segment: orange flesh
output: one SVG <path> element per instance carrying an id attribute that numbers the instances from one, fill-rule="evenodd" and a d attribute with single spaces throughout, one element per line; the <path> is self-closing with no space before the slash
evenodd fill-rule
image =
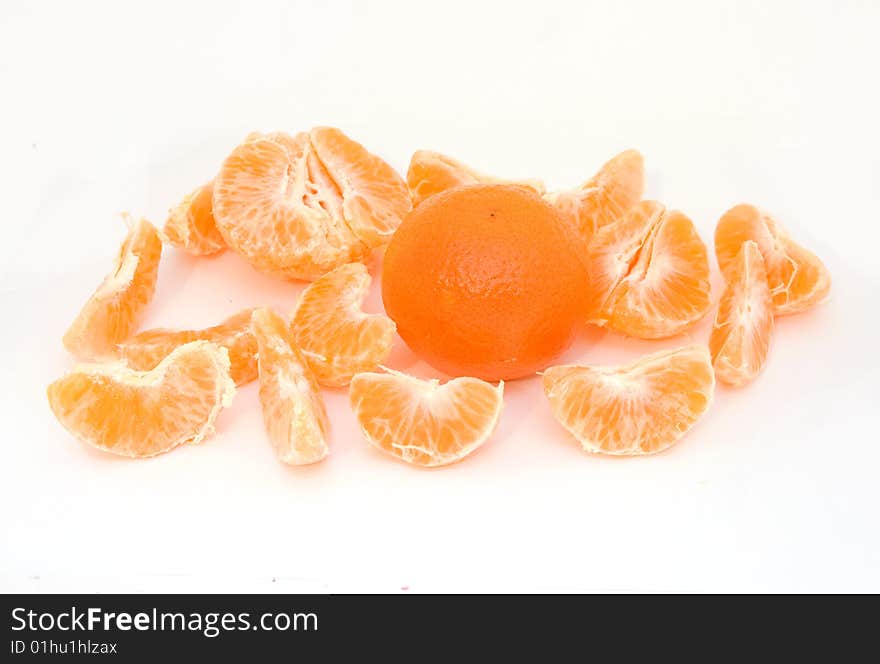
<path id="1" fill-rule="evenodd" d="M 478 184 L 511 184 L 527 187 L 539 194 L 544 192 L 543 182 L 533 180 L 507 180 L 490 176 L 475 170 L 461 162 L 440 153 L 426 150 L 420 150 L 413 153 L 407 174 L 407 183 L 412 196 L 414 207 L 427 198 L 441 192 L 455 187 Z"/>
<path id="2" fill-rule="evenodd" d="M 365 436 L 371 445 L 407 463 L 426 467 L 446 465 L 460 460 L 471 453 L 488 440 L 495 428 L 503 405 L 503 383 L 496 387 L 474 378 L 456 378 L 442 385 L 437 381 L 424 381 L 396 372 L 387 373 L 361 373 L 352 378 L 350 389 L 350 402 Z"/>
<path id="3" fill-rule="evenodd" d="M 388 356 L 392 347 L 395 325 L 388 317 L 378 314 L 365 314 L 360 308 L 370 286 L 370 277 L 366 267 L 359 263 L 352 263 L 338 268 L 312 283 L 303 293 L 292 318 L 291 327 L 296 342 L 303 351 L 317 379 L 324 386 L 346 386 L 355 374 L 376 369 Z"/>
<path id="4" fill-rule="evenodd" d="M 830 291 L 831 281 L 830 273 L 818 257 L 792 240 L 786 230 L 771 217 L 754 206 L 742 203 L 727 211 L 718 222 L 715 234 L 716 256 L 722 273 L 726 274 L 734 264 L 743 242 L 753 240 L 762 254 L 771 293 L 773 297 L 775 315 L 785 315 L 803 311 L 826 299 Z"/>
<path id="5" fill-rule="evenodd" d="M 773 300 L 768 284 L 763 259 L 756 243 L 752 241 L 745 241 L 735 262 L 730 265 L 727 273 L 728 283 L 721 298 L 709 342 L 715 373 L 718 380 L 736 386 L 742 386 L 752 381 L 762 369 L 767 358 L 774 325 Z"/>
<path id="6" fill-rule="evenodd" d="M 83 307 L 63 338 L 64 346 L 71 354 L 80 359 L 95 360 L 113 356 L 116 345 L 127 338 L 137 327 L 154 293 L 162 247 L 158 232 L 148 221 L 141 219 L 130 230 L 118 253 L 114 268 Z"/>
<path id="7" fill-rule="evenodd" d="M 222 236 L 217 228 L 213 214 L 213 182 L 209 182 L 187 195 L 180 204 L 171 210 L 163 230 L 163 236 L 172 245 L 193 255 L 209 255 L 222 251 L 226 246 Z"/>
<path id="8" fill-rule="evenodd" d="M 90 445 L 114 454 L 131 457 L 148 457 L 166 452 L 184 443 L 198 443 L 213 431 L 213 423 L 220 410 L 229 404 L 236 388 L 229 376 L 229 360 L 225 349 L 205 341 L 197 341 L 178 348 L 152 371 L 140 372 L 114 365 L 83 365 L 50 385 L 47 392 L 50 405 L 56 417 L 71 433 Z"/>
<path id="9" fill-rule="evenodd" d="M 218 325 L 200 330 L 175 330 L 160 328 L 144 331 L 134 335 L 118 346 L 118 354 L 131 368 L 145 371 L 153 368 L 175 349 L 183 344 L 198 340 L 205 340 L 214 342 L 228 350 L 231 367 L 231 375 L 236 385 L 240 386 L 257 379 L 257 344 L 250 328 L 252 309 L 248 309 L 231 316 Z"/>
<path id="10" fill-rule="evenodd" d="M 709 269 L 707 251 L 692 222 L 680 212 L 667 210 L 656 201 L 641 201 L 620 222 L 606 226 L 597 233 L 590 247 L 588 260 L 592 293 L 590 305 L 590 321 L 629 336 L 647 339 L 665 338 L 681 333 L 704 316 L 710 307 Z"/>
<path id="11" fill-rule="evenodd" d="M 613 367 L 597 367 L 570 365 L 553 367 L 545 371 L 543 378 L 544 390 L 556 419 L 577 439 L 588 452 L 615 455 L 645 455 L 663 451 L 679 440 L 696 422 L 709 406 L 714 389 L 714 377 L 709 354 L 705 347 L 696 345 L 649 355 L 629 365 Z"/>
<path id="12" fill-rule="evenodd" d="M 363 260 L 372 248 L 385 244 L 411 205 L 407 186 L 391 167 L 337 130 L 328 128 L 318 128 L 292 137 L 282 133 L 250 135 L 225 161 L 215 181 L 213 203 L 217 226 L 225 241 L 259 270 L 282 277 L 312 280 L 345 263 Z"/>
<path id="13" fill-rule="evenodd" d="M 585 241 L 589 241 L 599 229 L 622 219 L 629 210 L 641 200 L 644 188 L 644 167 L 642 154 L 635 150 L 626 150 L 605 163 L 593 177 L 578 188 L 547 194 L 546 198 L 567 218 L 572 221 Z"/>
<path id="14" fill-rule="evenodd" d="M 258 309 L 253 313 L 252 324 L 259 350 L 260 399 L 266 431 L 277 457 L 285 463 L 292 465 L 312 464 L 321 460 L 328 454 L 327 438 L 328 424 L 325 408 L 316 382 L 302 354 L 293 341 L 287 322 L 269 309 Z"/>

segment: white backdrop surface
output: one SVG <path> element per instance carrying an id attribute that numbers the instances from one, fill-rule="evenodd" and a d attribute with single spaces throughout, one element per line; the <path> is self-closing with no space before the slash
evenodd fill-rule
<path id="1" fill-rule="evenodd" d="M 0 11 L 0 146 L 0 306 L 0 420 L 5 428 L 0 466 L 0 591 L 880 591 L 880 436 L 877 428 L 880 222 L 874 195 L 880 170 L 880 98 L 876 81 L 880 4 L 865 2 L 483 2 L 5 3 Z M 252 129 L 302 130 L 319 123 L 339 126 L 403 172 L 416 148 L 437 149 L 500 177 L 543 177 L 550 187 L 575 186 L 618 150 L 635 146 L 647 157 L 647 195 L 688 213 L 708 243 L 720 213 L 739 201 L 751 201 L 774 212 L 799 240 L 822 256 L 834 275 L 832 299 L 807 314 L 780 319 L 767 371 L 746 390 L 718 389 L 711 411 L 677 447 L 652 459 L 615 459 L 588 457 L 553 420 L 536 379 L 509 383 L 499 432 L 484 448 L 462 464 L 434 471 L 412 469 L 365 447 L 342 390 L 325 392 L 333 426 L 330 459 L 312 468 L 288 468 L 276 462 L 263 435 L 255 384 L 241 389 L 209 442 L 144 462 L 123 460 L 88 449 L 68 436 L 49 412 L 44 387 L 71 366 L 59 338 L 105 272 L 123 235 L 122 210 L 162 223 L 168 208 L 192 187 L 210 178 L 228 151 Z M 232 253 L 201 261 L 167 249 L 146 326 L 207 326 L 244 307 L 267 303 L 288 314 L 302 286 L 257 275 Z M 638 343 L 593 329 L 563 359 L 610 363 L 708 337 L 709 320 L 679 339 Z M 389 364 L 425 377 L 434 374 L 399 342 Z M 367 308 L 382 309 L 376 288 Z"/>

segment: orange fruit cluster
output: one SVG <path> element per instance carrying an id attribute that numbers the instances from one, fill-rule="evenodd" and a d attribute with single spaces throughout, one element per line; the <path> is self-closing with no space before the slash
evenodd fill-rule
<path id="1" fill-rule="evenodd" d="M 62 338 L 67 351 L 83 362 L 47 388 L 54 416 L 75 436 L 104 451 L 130 457 L 149 457 L 207 438 L 238 388 L 257 380 L 266 435 L 277 458 L 288 465 L 314 464 L 329 455 L 330 424 L 320 390 L 348 386 L 350 404 L 368 444 L 399 460 L 422 467 L 447 465 L 465 458 L 489 440 L 502 414 L 504 381 L 540 373 L 551 414 L 591 454 L 644 455 L 663 451 L 681 439 L 711 405 L 716 380 L 739 387 L 753 380 L 767 363 L 776 316 L 804 311 L 828 297 L 829 271 L 815 255 L 795 242 L 775 219 L 752 205 L 738 205 L 722 215 L 715 232 L 715 254 L 726 282 L 707 344 L 693 344 L 648 355 L 624 366 L 551 365 L 587 322 L 641 340 L 674 337 L 692 328 L 711 308 L 708 253 L 690 218 L 644 196 L 644 158 L 635 150 L 620 152 L 577 188 L 548 192 L 538 180 L 507 180 L 484 174 L 444 154 L 420 149 L 413 155 L 405 181 L 387 163 L 337 129 L 321 127 L 297 134 L 251 134 L 229 154 L 216 175 L 173 207 L 161 232 L 144 219 L 131 224 L 111 269 Z M 211 327 L 195 330 L 139 329 L 156 287 L 163 242 L 193 255 L 206 256 L 231 248 L 258 270 L 285 278 L 310 280 L 287 319 L 266 307 L 244 310 Z M 385 367 L 397 334 L 422 358 L 453 378 L 424 380 Z M 384 249 L 382 293 L 386 314 L 366 313 L 362 308 L 372 280 L 365 263 L 376 249 Z"/>

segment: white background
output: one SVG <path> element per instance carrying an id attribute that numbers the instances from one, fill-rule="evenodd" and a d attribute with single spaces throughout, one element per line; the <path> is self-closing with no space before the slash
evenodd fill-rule
<path id="1" fill-rule="evenodd" d="M 458 3 L 73 3 L 5 2 L 0 13 L 0 212 L 2 447 L 0 466 L 0 591 L 880 591 L 880 436 L 878 432 L 878 233 L 880 6 L 875 2 L 596 2 L 480 3 Z M 48 411 L 44 387 L 72 365 L 60 344 L 62 333 L 107 270 L 125 229 L 117 214 L 125 209 L 159 223 L 184 193 L 212 176 L 227 152 L 252 129 L 304 130 L 316 124 L 337 125 L 403 172 L 416 148 L 438 149 L 499 177 L 543 177 L 550 187 L 574 187 L 618 150 L 635 146 L 647 156 L 648 194 L 688 213 L 708 242 L 720 213 L 740 201 L 767 208 L 826 261 L 834 277 L 832 300 L 809 313 L 780 320 L 767 372 L 746 390 L 718 389 L 712 409 L 680 445 L 652 459 L 609 459 L 586 456 L 553 420 L 536 379 L 509 383 L 500 428 L 487 446 L 462 464 L 435 471 L 412 469 L 365 447 L 342 390 L 326 392 L 333 425 L 331 459 L 313 468 L 288 468 L 275 461 L 263 433 L 254 384 L 241 390 L 210 441 L 145 462 L 123 460 L 85 448 L 66 433 Z M 200 261 L 168 249 L 146 326 L 207 326 L 246 306 L 269 304 L 288 314 L 302 286 L 257 275 L 233 254 Z M 600 363 L 631 359 L 644 352 L 707 338 L 709 320 L 681 339 L 641 344 L 592 329 L 565 358 Z M 390 364 L 422 376 L 433 374 L 399 343 Z M 375 291 L 367 308 L 382 307 Z"/>

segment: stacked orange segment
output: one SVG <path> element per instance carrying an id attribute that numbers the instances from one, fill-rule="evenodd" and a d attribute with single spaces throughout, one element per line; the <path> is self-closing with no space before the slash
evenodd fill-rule
<path id="1" fill-rule="evenodd" d="M 679 211 L 667 211 L 663 205 L 654 201 L 643 201 L 631 209 L 621 221 L 601 227 L 592 240 L 588 257 L 591 296 L 590 321 L 626 335 L 646 339 L 664 338 L 679 334 L 703 317 L 710 307 L 709 267 L 706 248 L 690 219 Z"/>
<path id="2" fill-rule="evenodd" d="M 162 245 L 158 232 L 148 221 L 141 219 L 132 226 L 119 250 L 112 270 L 83 307 L 63 337 L 64 345 L 70 353 L 79 358 L 92 360 L 112 356 L 118 343 L 126 339 L 136 328 L 154 294 Z"/>
<path id="3" fill-rule="evenodd" d="M 753 205 L 741 204 L 730 209 L 721 217 L 716 228 L 715 241 L 716 256 L 722 273 L 727 275 L 734 264 L 744 242 L 750 240 L 755 242 L 762 255 L 776 315 L 790 314 L 805 310 L 825 299 L 830 291 L 831 281 L 830 273 L 817 256 L 794 241 L 786 230 L 772 217 Z"/>
<path id="4" fill-rule="evenodd" d="M 149 370 L 153 368 L 176 348 L 191 341 L 202 340 L 212 341 L 228 350 L 231 367 L 231 377 L 238 386 L 251 382 L 257 378 L 257 343 L 251 331 L 251 317 L 254 309 L 248 309 L 234 315 L 215 326 L 199 330 L 177 330 L 162 328 L 143 331 L 134 335 L 118 345 L 118 354 L 131 368 L 139 370 Z"/>
<path id="5" fill-rule="evenodd" d="M 317 384 L 302 354 L 294 342 L 286 321 L 269 309 L 258 309 L 253 313 L 252 324 L 259 350 L 260 399 L 266 431 L 277 457 L 285 463 L 292 465 L 310 464 L 322 460 L 328 453 L 327 438 L 328 424 L 325 409 Z"/>
<path id="6" fill-rule="evenodd" d="M 388 356 L 392 347 L 395 325 L 388 317 L 380 314 L 365 314 L 361 308 L 369 288 L 371 279 L 366 267 L 359 263 L 352 263 L 337 268 L 309 285 L 302 294 L 292 317 L 291 328 L 297 345 L 302 349 L 317 379 L 323 386 L 346 386 L 355 374 L 376 369 Z"/>
<path id="7" fill-rule="evenodd" d="M 166 452 L 182 444 L 200 442 L 213 431 L 213 424 L 221 409 L 230 403 L 235 392 L 234 384 L 229 375 L 229 361 L 226 349 L 206 341 L 196 341 L 177 348 L 152 370 L 143 372 L 116 365 L 82 365 L 49 386 L 48 397 L 51 408 L 58 419 L 74 436 L 97 448 L 114 454 L 131 457 L 148 457 Z"/>
<path id="8" fill-rule="evenodd" d="M 390 166 L 335 128 L 316 128 L 309 132 L 290 136 L 284 133 L 252 134 L 226 159 L 214 182 L 213 211 L 217 226 L 225 242 L 259 270 L 287 278 L 314 280 L 341 264 L 363 260 L 372 249 L 386 243 L 411 207 L 411 200 L 405 183 Z"/>
<path id="9" fill-rule="evenodd" d="M 723 382 L 738 386 L 744 385 L 754 379 L 764 366 L 767 357 L 774 325 L 773 301 L 762 256 L 755 242 L 750 240 L 743 243 L 735 261 L 728 267 L 726 288 L 721 298 L 709 341 L 709 345 L 716 377 Z"/>
<path id="10" fill-rule="evenodd" d="M 496 427 L 503 405 L 503 382 L 496 387 L 478 379 L 466 377 L 455 378 L 442 385 L 438 380 L 421 380 L 405 374 L 388 370 L 387 373 L 361 373 L 352 378 L 350 389 L 350 402 L 364 435 L 371 445 L 405 462 L 420 466 L 442 466 L 461 460 L 486 442 Z"/>
<path id="11" fill-rule="evenodd" d="M 163 237 L 172 245 L 194 255 L 210 255 L 223 250 L 226 246 L 222 236 L 217 228 L 213 213 L 213 181 L 197 188 L 189 194 L 175 207 L 169 212 L 169 216 L 163 229 Z"/>
<path id="12" fill-rule="evenodd" d="M 430 150 L 418 150 L 413 154 L 407 173 L 407 183 L 412 196 L 414 207 L 427 198 L 443 191 L 456 187 L 479 184 L 502 184 L 519 185 L 533 190 L 539 194 L 544 193 L 544 184 L 536 180 L 507 180 L 482 173 L 451 157 Z"/>
<path id="13" fill-rule="evenodd" d="M 704 346 L 695 345 L 648 355 L 629 365 L 606 367 L 578 365 L 565 365 L 548 368 L 543 375 L 544 390 L 556 419 L 575 437 L 587 452 L 615 455 L 641 455 L 659 453 L 674 444 L 691 428 L 710 405 L 714 389 L 714 376 L 709 353 Z"/>
<path id="14" fill-rule="evenodd" d="M 564 216 L 573 222 L 584 240 L 589 241 L 598 230 L 621 219 L 629 209 L 641 200 L 644 187 L 644 166 L 642 154 L 633 149 L 622 152 L 606 162 L 594 176 L 577 188 L 549 193 L 546 197 Z"/>

